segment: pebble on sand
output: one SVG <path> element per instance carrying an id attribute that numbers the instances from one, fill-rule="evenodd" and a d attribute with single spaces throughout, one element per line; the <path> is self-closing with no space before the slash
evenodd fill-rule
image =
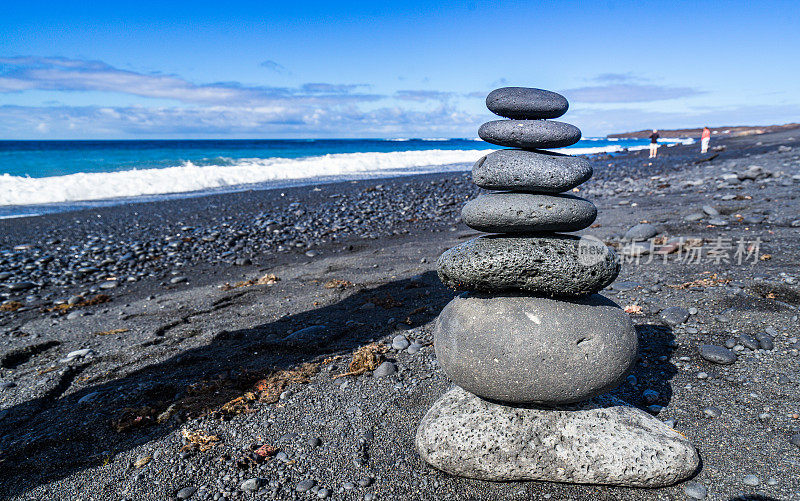
<path id="1" fill-rule="evenodd" d="M 385 361 L 379 365 L 373 372 L 373 377 L 382 377 L 389 376 L 396 373 L 397 371 L 395 364 L 389 361 Z"/>
<path id="2" fill-rule="evenodd" d="M 179 499 L 184 500 L 188 499 L 196 492 L 197 488 L 192 486 L 191 486 L 180 489 L 176 494 L 176 497 Z"/>
<path id="3" fill-rule="evenodd" d="M 690 313 L 688 309 L 681 307 L 670 307 L 665 309 L 661 313 L 661 317 L 664 322 L 672 326 L 681 324 L 687 321 L 690 315 Z"/>
<path id="4" fill-rule="evenodd" d="M 258 478 L 250 478 L 241 483 L 240 487 L 242 491 L 247 491 L 252 492 L 256 491 L 260 488 L 262 484 L 262 480 Z"/>
<path id="5" fill-rule="evenodd" d="M 630 241 L 644 241 L 654 237 L 658 234 L 658 229 L 653 225 L 649 223 L 639 223 L 629 229 L 624 235 L 624 239 Z"/>
<path id="6" fill-rule="evenodd" d="M 692 499 L 702 499 L 706 498 L 708 492 L 707 488 L 703 485 L 697 482 L 689 482 L 684 485 L 684 491 L 687 496 Z"/>
<path id="7" fill-rule="evenodd" d="M 314 479 L 304 479 L 297 484 L 295 488 L 296 492 L 306 492 L 313 488 L 316 483 Z"/>
<path id="8" fill-rule="evenodd" d="M 745 476 L 742 480 L 742 482 L 746 485 L 753 487 L 757 486 L 760 484 L 760 480 L 756 475 L 750 474 Z"/>
<path id="9" fill-rule="evenodd" d="M 699 349 L 701 357 L 707 361 L 718 364 L 728 365 L 736 362 L 737 356 L 734 352 L 721 346 L 713 345 L 701 345 Z"/>

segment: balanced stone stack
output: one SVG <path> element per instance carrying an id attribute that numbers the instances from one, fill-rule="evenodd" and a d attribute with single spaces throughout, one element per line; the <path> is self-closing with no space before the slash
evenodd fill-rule
<path id="1" fill-rule="evenodd" d="M 598 215 L 594 204 L 566 193 L 592 177 L 592 167 L 586 159 L 540 150 L 568 146 L 580 140 L 581 132 L 570 124 L 549 120 L 563 115 L 569 107 L 564 96 L 544 90 L 514 87 L 495 90 L 486 99 L 489 110 L 507 119 L 482 124 L 478 135 L 490 143 L 513 148 L 496 151 L 478 160 L 472 171 L 474 183 L 490 191 L 467 203 L 462 212 L 463 222 L 472 228 L 493 234 L 481 236 L 446 251 L 437 262 L 439 277 L 449 287 L 466 292 L 451 301 L 438 316 L 434 333 L 435 352 L 441 367 L 456 386 L 435 403 L 420 423 L 416 440 L 419 453 L 428 463 L 451 474 L 490 480 L 535 480 L 651 487 L 668 485 L 689 477 L 699 465 L 698 455 L 686 438 L 647 413 L 605 393 L 619 385 L 637 361 L 637 333 L 626 313 L 614 302 L 596 293 L 614 281 L 621 269 L 615 254 L 597 239 L 564 234 L 589 227 Z"/>

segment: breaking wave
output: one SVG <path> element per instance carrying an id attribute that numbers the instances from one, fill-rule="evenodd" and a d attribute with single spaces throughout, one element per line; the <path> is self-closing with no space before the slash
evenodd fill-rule
<path id="1" fill-rule="evenodd" d="M 244 185 L 306 179 L 346 177 L 356 175 L 379 175 L 384 173 L 396 175 L 435 171 L 435 166 L 471 163 L 493 150 L 420 150 L 416 151 L 345 153 L 293 159 L 275 158 L 217 159 L 224 164 L 210 165 L 197 165 L 188 161 L 173 167 L 94 173 L 78 173 L 60 176 L 36 178 L 6 175 L 0 176 L 0 206 L 57 203 L 190 192 L 230 188 Z"/>

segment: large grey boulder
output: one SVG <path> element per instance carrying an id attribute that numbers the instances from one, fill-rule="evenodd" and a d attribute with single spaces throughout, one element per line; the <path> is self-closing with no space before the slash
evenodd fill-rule
<path id="1" fill-rule="evenodd" d="M 565 194 L 501 193 L 488 193 L 471 200 L 463 207 L 461 216 L 464 223 L 474 229 L 487 232 L 518 233 L 548 231 L 576 231 L 589 227 L 597 218 L 597 209 L 592 203 L 585 199 Z"/>
<path id="2" fill-rule="evenodd" d="M 554 148 L 565 147 L 578 142 L 581 137 L 581 131 L 573 125 L 561 122 L 545 120 L 501 120 L 484 123 L 480 127 L 478 133 L 480 138 L 490 143 L 506 147 L 532 149 L 543 148 Z"/>
<path id="3" fill-rule="evenodd" d="M 416 446 L 423 459 L 433 466 L 450 474 L 494 481 L 512 481 L 531 480 L 641 487 L 661 487 L 676 483 L 689 477 L 698 469 L 699 461 L 698 454 L 686 438 L 650 415 L 610 396 L 604 396 L 573 406 L 557 410 L 510 406 L 489 402 L 456 387 L 439 399 L 424 417 L 417 431 Z"/>
<path id="4" fill-rule="evenodd" d="M 517 87 L 506 87 L 494 90 L 487 95 L 486 102 L 487 108 L 494 113 L 501 116 L 514 119 L 535 119 L 556 118 L 566 113 L 569 106 L 565 97 L 555 92 L 535 88 Z"/>
<path id="5" fill-rule="evenodd" d="M 553 296 L 575 297 L 595 293 L 607 286 L 615 280 L 620 270 L 620 264 L 614 252 L 599 242 L 594 245 L 582 245 L 589 240 L 570 235 L 545 234 L 534 236 L 485 235 L 462 243 L 444 252 L 437 262 L 438 275 L 445 285 L 456 290 L 491 292 L 518 290 Z M 587 249 L 597 251 L 588 261 L 582 251 Z"/>
<path id="6" fill-rule="evenodd" d="M 490 296 L 465 294 L 452 300 L 438 316 L 434 331 L 434 342 L 437 359 L 442 369 L 455 384 L 481 397 L 504 402 L 561 405 L 588 399 L 611 390 L 623 381 L 637 360 L 637 334 L 629 317 L 616 303 L 600 295 L 566 301 L 523 295 Z"/>
<path id="7" fill-rule="evenodd" d="M 497 190 L 511 190 L 556 193 L 568 191 L 588 180 L 592 176 L 593 170 L 590 163 L 586 158 L 545 151 L 532 151 L 516 149 L 503 149 L 488 154 L 477 161 L 472 168 L 473 183 L 483 188 Z"/>

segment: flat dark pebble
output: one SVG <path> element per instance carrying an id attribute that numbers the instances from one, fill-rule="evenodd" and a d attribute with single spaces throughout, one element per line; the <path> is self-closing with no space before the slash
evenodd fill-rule
<path id="1" fill-rule="evenodd" d="M 468 226 L 479 231 L 503 233 L 519 233 L 549 231 L 558 231 L 565 232 L 576 231 L 589 227 L 597 218 L 597 208 L 587 200 L 567 194 L 499 193 L 488 193 L 469 201 L 462 209 L 462 221 Z"/>
<path id="2" fill-rule="evenodd" d="M 578 142 L 582 135 L 578 128 L 570 124 L 555 121 L 539 120 L 501 120 L 488 122 L 480 126 L 478 134 L 481 139 L 493 144 L 515 148 L 535 149 L 542 148 L 559 148 L 569 146 Z"/>
<path id="3" fill-rule="evenodd" d="M 664 309 L 661 313 L 661 317 L 664 322 L 669 325 L 678 325 L 683 323 L 687 321 L 690 315 L 689 310 L 685 308 L 681 307 L 671 307 Z"/>
<path id="4" fill-rule="evenodd" d="M 699 349 L 701 357 L 707 361 L 718 364 L 728 365 L 729 364 L 733 364 L 737 359 L 737 355 L 732 351 L 724 347 L 715 345 L 701 345 Z"/>

